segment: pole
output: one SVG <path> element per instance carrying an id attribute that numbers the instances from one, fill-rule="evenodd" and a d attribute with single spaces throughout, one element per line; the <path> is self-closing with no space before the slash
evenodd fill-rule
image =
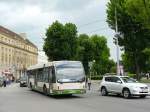
<path id="1" fill-rule="evenodd" d="M 116 32 L 115 30 L 116 34 L 116 50 L 117 54 L 116 52 L 117 56 L 117 69 L 116 72 L 117 70 L 117 75 L 120 75 L 119 62 L 119 50 L 118 39 L 117 32 L 118 34 L 118 29 L 117 16 L 117 10 L 115 6 L 115 28 Z"/>

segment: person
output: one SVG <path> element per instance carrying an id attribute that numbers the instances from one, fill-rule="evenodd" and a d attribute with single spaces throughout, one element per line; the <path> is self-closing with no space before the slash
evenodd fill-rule
<path id="1" fill-rule="evenodd" d="M 9 78 L 7 76 L 6 80 L 6 84 L 9 85 Z"/>
<path id="2" fill-rule="evenodd" d="M 149 78 L 149 73 L 146 73 L 147 81 Z"/>
<path id="3" fill-rule="evenodd" d="M 91 90 L 91 79 L 89 77 L 87 81 L 88 86 L 88 90 Z"/>
<path id="4" fill-rule="evenodd" d="M 6 79 L 4 78 L 3 82 L 3 86 L 6 87 Z"/>
<path id="5" fill-rule="evenodd" d="M 87 89 L 87 85 L 88 79 L 86 76 L 85 81 L 85 86 Z"/>
<path id="6" fill-rule="evenodd" d="M 13 83 L 15 81 L 15 77 L 13 75 L 12 80 Z"/>

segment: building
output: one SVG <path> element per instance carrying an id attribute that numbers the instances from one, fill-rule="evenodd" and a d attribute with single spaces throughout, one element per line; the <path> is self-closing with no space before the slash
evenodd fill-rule
<path id="1" fill-rule="evenodd" d="M 16 79 L 20 77 L 25 73 L 26 68 L 32 65 L 37 64 L 38 50 L 38 48 L 26 38 L 26 34 L 24 33 L 18 34 L 8 29 L 3 27 L 4 26 L 0 26 L 0 75 L 3 74 L 9 74 L 13 75 Z"/>

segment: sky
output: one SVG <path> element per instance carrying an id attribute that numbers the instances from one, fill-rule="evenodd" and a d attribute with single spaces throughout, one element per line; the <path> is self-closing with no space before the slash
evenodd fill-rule
<path id="1" fill-rule="evenodd" d="M 109 0 L 0 0 L 0 25 L 1 25 L 19 34 L 20 33 L 26 33 L 29 40 L 39 47 L 39 62 L 43 62 L 47 59 L 42 51 L 43 42 L 44 44 L 43 38 L 45 38 L 45 34 L 47 27 L 57 20 L 62 23 L 64 24 L 68 22 L 70 22 L 76 24 L 78 29 L 78 34 L 87 33 L 85 34 L 91 35 L 96 34 L 105 36 L 107 38 L 108 46 L 110 49 L 111 59 L 114 59 L 116 62 L 116 47 L 113 42 L 113 37 L 115 33 L 115 32 L 110 29 L 106 21 L 107 14 L 106 13 L 107 4 Z"/>

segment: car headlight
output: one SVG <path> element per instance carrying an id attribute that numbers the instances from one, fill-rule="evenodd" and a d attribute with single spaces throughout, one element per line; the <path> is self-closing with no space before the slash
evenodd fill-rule
<path id="1" fill-rule="evenodd" d="M 133 86 L 132 89 L 135 90 L 139 90 L 141 88 L 137 86 Z"/>
<path id="2" fill-rule="evenodd" d="M 141 87 L 136 86 L 133 88 L 139 89 Z"/>

